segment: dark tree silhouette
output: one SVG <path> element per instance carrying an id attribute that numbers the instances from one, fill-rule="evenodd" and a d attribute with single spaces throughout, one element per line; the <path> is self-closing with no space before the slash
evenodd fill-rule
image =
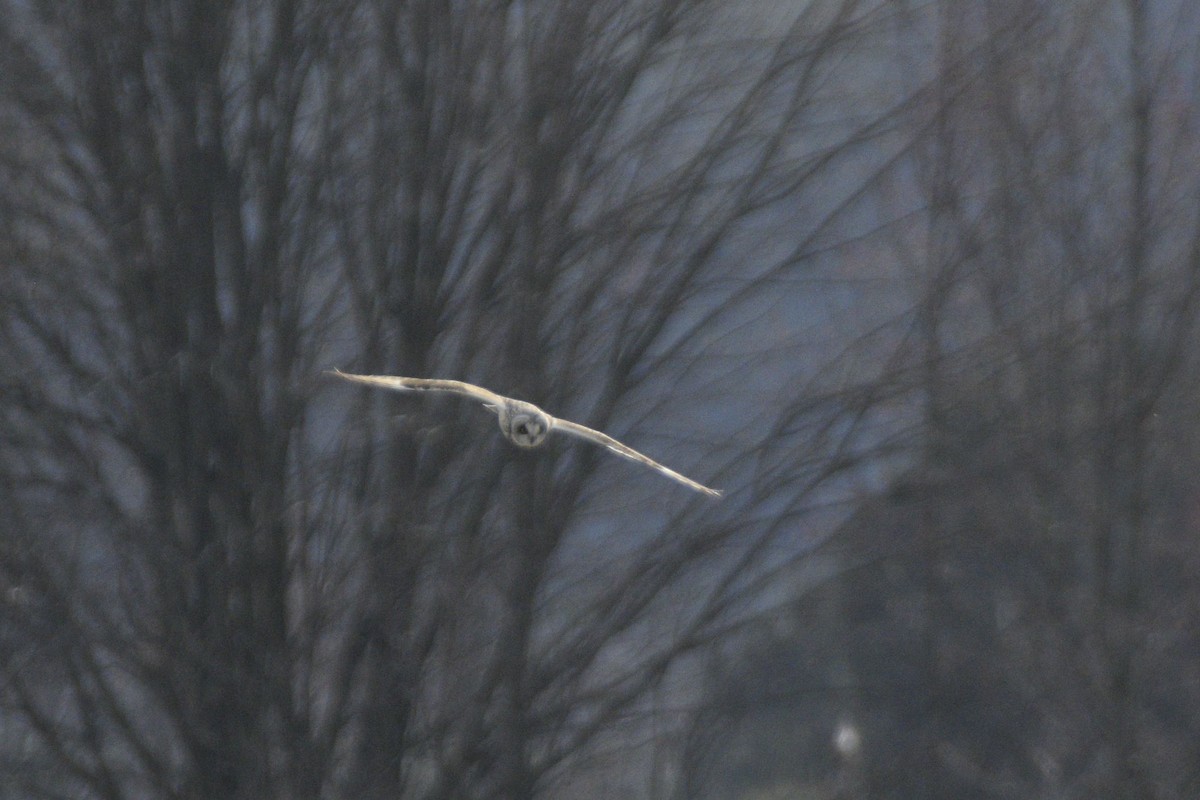
<path id="1" fill-rule="evenodd" d="M 137 0 L 73 3 L 11 1 L 0 6 L 0 255 L 0 484 L 4 662 L 0 693 L 6 790 L 15 797 L 529 797 L 570 792 L 602 752 L 641 738 L 677 662 L 724 633 L 784 563 L 803 554 L 808 513 L 875 449 L 870 412 L 883 399 L 878 339 L 860 336 L 883 317 L 864 313 L 839 335 L 802 348 L 800 317 L 830 308 L 819 256 L 843 241 L 867 190 L 903 148 L 887 103 L 864 93 L 850 115 L 846 101 L 864 88 L 838 69 L 877 31 L 879 8 L 853 0 L 812 4 L 789 20 L 696 2 L 495 3 Z M 450 400 L 373 395 L 319 378 L 328 367 L 471 380 L 604 430 L 729 493 L 719 505 L 587 447 L 563 442 L 530 454 L 507 447 L 484 414 Z"/>
<path id="2" fill-rule="evenodd" d="M 921 411 L 922 454 L 889 497 L 864 504 L 824 553 L 844 571 L 785 614 L 775 615 L 715 663 L 711 697 L 691 758 L 702 776 L 748 775 L 768 786 L 847 797 L 1190 798 L 1199 787 L 1194 745 L 1200 725 L 1194 616 L 1200 600 L 1193 576 L 1198 561 L 1195 400 L 1200 369 L 1195 356 L 1200 275 L 1200 177 L 1195 98 L 1200 21 L 1195 4 L 1172 2 L 955 2 L 906 4 L 912 80 L 928 87 L 912 119 L 921 143 L 892 193 L 895 240 L 912 273 L 913 338 L 902 365 Z M 829 762 L 835 724 L 851 718 L 861 732 L 861 762 Z M 787 758 L 772 759 L 772 744 L 788 742 Z"/>

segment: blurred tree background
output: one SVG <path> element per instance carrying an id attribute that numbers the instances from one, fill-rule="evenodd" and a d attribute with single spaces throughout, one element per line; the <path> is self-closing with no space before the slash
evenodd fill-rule
<path id="1" fill-rule="evenodd" d="M 1200 10 L 1185 0 L 991 0 L 767 2 L 375 0 L 0 0 L 0 784 L 0 796 L 60 798 L 686 798 L 1192 798 L 1200 788 L 1200 592 L 1196 322 L 1200 290 Z M 467 379 L 610 433 L 727 495 L 715 502 L 577 441 L 521 452 L 504 442 L 486 412 L 454 398 L 373 393 L 322 379 L 331 369 Z"/>

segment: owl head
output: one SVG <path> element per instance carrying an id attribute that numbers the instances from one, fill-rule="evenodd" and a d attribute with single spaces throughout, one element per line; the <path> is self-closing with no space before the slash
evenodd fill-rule
<path id="1" fill-rule="evenodd" d="M 551 418 L 534 405 L 512 400 L 499 410 L 499 421 L 502 432 L 512 443 L 523 448 L 534 448 L 543 444 L 552 426 Z"/>

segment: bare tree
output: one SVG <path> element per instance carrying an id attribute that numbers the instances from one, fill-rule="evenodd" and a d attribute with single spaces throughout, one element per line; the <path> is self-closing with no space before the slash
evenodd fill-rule
<path id="1" fill-rule="evenodd" d="M 816 505 L 877 448 L 870 412 L 886 395 L 867 321 L 823 347 L 801 348 L 796 316 L 825 305 L 813 259 L 842 241 L 865 193 L 904 150 L 887 101 L 867 96 L 853 117 L 840 111 L 856 85 L 838 69 L 872 35 L 881 8 L 855 0 L 811 4 L 764 27 L 748 14 L 702 3 L 209 2 L 113 0 L 91 4 L 3 3 L 3 239 L 0 497 L 8 511 L 0 552 L 8 658 L 0 693 L 13 795 L 107 797 L 529 797 L 568 790 L 597 750 L 629 737 L 680 659 L 723 633 L 801 547 L 794 538 Z M 318 382 L 322 367 L 469 379 L 610 432 L 730 492 L 721 506 L 652 480 L 593 449 L 561 443 L 533 454 L 508 449 L 475 408 L 377 395 Z"/>
<path id="2" fill-rule="evenodd" d="M 930 768 L 948 797 L 985 785 L 1004 796 L 1040 796 L 1185 797 L 1195 789 L 1177 746 L 1193 737 L 1197 720 L 1192 704 L 1182 716 L 1162 713 L 1154 686 L 1170 686 L 1185 698 L 1188 671 L 1177 656 L 1149 644 L 1177 624 L 1168 608 L 1179 597 L 1169 560 L 1194 551 L 1178 524 L 1177 508 L 1192 488 L 1166 489 L 1158 480 L 1178 473 L 1171 440 L 1194 427 L 1170 409 L 1194 385 L 1196 365 L 1191 357 L 1200 275 L 1194 106 L 1185 96 L 1198 59 L 1194 44 L 1198 19 L 1185 3 L 1046 4 L 1046 2 L 940 4 L 938 68 L 944 86 L 932 116 L 925 182 L 929 205 L 925 396 L 929 419 L 926 521 L 930 634 Z M 997 701 L 1015 688 L 1016 708 L 993 710 L 1022 734 L 1005 757 L 988 748 L 987 740 L 961 737 L 960 702 L 988 703 L 971 688 L 977 669 L 994 675 Z"/>
<path id="3" fill-rule="evenodd" d="M 836 796 L 952 798 L 1192 797 L 1198 786 L 1194 744 L 1200 721 L 1194 617 L 1200 599 L 1193 577 L 1200 551 L 1196 538 L 1196 305 L 1200 282 L 1200 178 L 1194 97 L 1200 24 L 1193 4 L 1169 2 L 985 2 L 908 5 L 902 37 L 910 46 L 908 74 L 924 102 L 910 118 L 921 145 L 890 189 L 893 242 L 911 271 L 911 332 L 894 388 L 910 387 L 921 416 L 921 455 L 889 496 L 867 501 L 828 544 L 828 556 L 851 568 L 753 631 L 714 672 L 707 725 L 692 741 L 707 777 L 730 768 L 833 796 L 829 740 L 812 734 L 847 713 L 861 734 L 861 783 Z M 789 762 L 772 761 L 771 744 L 789 741 Z"/>

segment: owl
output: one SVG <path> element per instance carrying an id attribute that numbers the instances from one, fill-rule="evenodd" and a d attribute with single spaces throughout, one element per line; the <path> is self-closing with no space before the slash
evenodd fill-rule
<path id="1" fill-rule="evenodd" d="M 570 421 L 554 417 L 533 404 L 500 395 L 478 386 L 455 380 L 349 374 L 334 369 L 329 374 L 348 381 L 399 391 L 423 391 L 444 392 L 462 395 L 482 402 L 485 408 L 497 415 L 501 432 L 510 442 L 523 449 L 536 448 L 543 445 L 551 431 L 559 431 L 603 446 L 613 453 L 651 468 L 691 489 L 713 497 L 720 497 L 723 493 L 692 480 L 676 472 L 601 432 Z"/>

